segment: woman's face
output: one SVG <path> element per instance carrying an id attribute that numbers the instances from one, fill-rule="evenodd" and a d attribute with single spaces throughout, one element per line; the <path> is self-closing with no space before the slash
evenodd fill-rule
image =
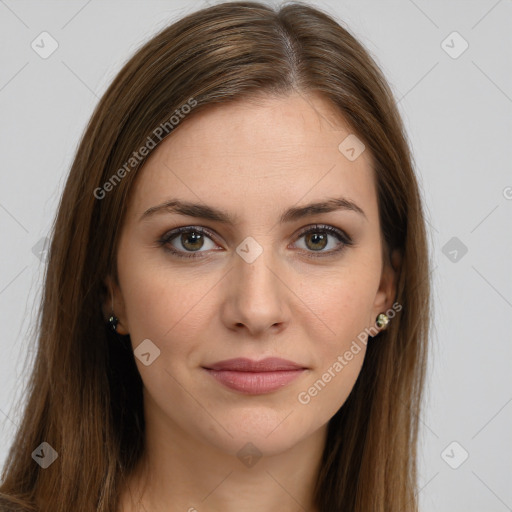
<path id="1" fill-rule="evenodd" d="M 376 316 L 390 308 L 394 297 L 394 275 L 383 263 L 377 200 L 369 151 L 360 152 L 352 137 L 339 146 L 352 132 L 321 96 L 295 94 L 285 98 L 265 98 L 257 104 L 245 101 L 217 106 L 191 116 L 154 150 L 138 177 L 122 231 L 118 255 L 119 287 L 114 287 L 114 310 L 120 321 L 118 332 L 129 333 L 143 382 L 146 416 L 165 428 L 235 455 L 249 441 L 265 454 L 274 454 L 296 445 L 326 425 L 347 398 L 361 369 L 366 347 L 360 337 L 366 328 L 374 327 Z M 261 373 L 207 370 L 216 363 L 238 357 L 258 361 L 273 356 L 295 363 L 302 370 Z M 343 199 L 356 206 L 344 209 L 342 201 L 332 208 L 304 208 L 311 204 Z M 178 211 L 160 206 L 169 201 L 198 205 Z M 188 228 L 186 233 L 175 233 L 176 228 Z"/>

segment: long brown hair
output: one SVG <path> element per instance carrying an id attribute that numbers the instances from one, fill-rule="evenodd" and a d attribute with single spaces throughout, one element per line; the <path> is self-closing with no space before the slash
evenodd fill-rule
<path id="1" fill-rule="evenodd" d="M 368 348 L 362 370 L 347 401 L 329 422 L 327 439 L 314 499 L 320 511 L 392 512 L 417 510 L 416 487 L 416 450 L 419 417 L 425 374 L 430 313 L 429 258 L 424 213 L 407 138 L 391 91 L 374 60 L 349 31 L 325 12 L 299 2 L 285 4 L 278 9 L 254 1 L 217 4 L 191 14 L 169 26 L 152 38 L 126 63 L 97 105 L 76 153 L 53 226 L 38 324 L 38 343 L 21 422 L 3 470 L 0 496 L 6 510 L 105 512 L 117 510 L 123 478 L 132 469 L 144 450 L 144 428 L 142 386 L 129 341 L 124 344 L 106 329 L 101 306 L 106 296 L 104 278 L 110 274 L 117 282 L 116 261 L 118 237 L 135 178 L 148 156 L 132 161 L 134 150 L 155 145 L 197 112 L 214 104 L 264 95 L 317 92 L 332 102 L 373 155 L 381 228 L 386 250 L 398 249 L 402 256 L 395 299 L 403 309 Z M 59 453 L 56 461 L 44 470 L 32 459 L 32 452 L 45 441 Z M 170 120 L 174 112 L 179 123 Z"/>

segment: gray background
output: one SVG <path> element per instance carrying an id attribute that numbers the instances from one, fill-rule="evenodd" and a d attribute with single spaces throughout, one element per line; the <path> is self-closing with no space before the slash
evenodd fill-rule
<path id="1" fill-rule="evenodd" d="M 423 511 L 501 512 L 512 509 L 512 355 L 510 327 L 512 323 L 512 169 L 512 44 L 512 4 L 511 0 L 451 1 L 403 0 L 390 2 L 335 1 L 313 2 L 342 20 L 367 47 L 390 81 L 408 130 L 427 211 L 432 247 L 435 313 L 427 399 L 421 420 L 420 471 L 420 502 Z M 20 412 L 13 408 L 27 375 L 27 355 L 32 354 L 31 330 L 41 286 L 44 266 L 41 241 L 48 233 L 76 147 L 96 103 L 121 66 L 146 39 L 174 19 L 208 4 L 203 1 L 79 1 L 55 2 L 0 0 L 0 155 L 0 246 L 0 465 L 5 458 Z M 56 51 L 44 60 L 30 45 L 45 30 L 59 43 Z M 461 55 L 464 39 L 470 45 Z"/>

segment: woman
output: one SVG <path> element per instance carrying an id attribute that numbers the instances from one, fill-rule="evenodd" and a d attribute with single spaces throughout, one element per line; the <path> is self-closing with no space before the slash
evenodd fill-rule
<path id="1" fill-rule="evenodd" d="M 4 510 L 72 511 L 284 510 L 381 512 L 416 509 L 416 443 L 427 352 L 430 312 L 429 259 L 421 199 L 403 126 L 387 83 L 366 50 L 330 16 L 305 4 L 289 4 L 276 11 L 262 3 L 237 2 L 217 5 L 189 15 L 158 33 L 128 61 L 99 102 L 80 144 L 59 207 L 50 248 L 40 320 L 38 348 L 24 415 L 5 466 L 0 491 Z"/>

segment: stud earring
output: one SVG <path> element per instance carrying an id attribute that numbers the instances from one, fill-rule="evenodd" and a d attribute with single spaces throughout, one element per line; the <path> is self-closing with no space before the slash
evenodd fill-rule
<path id="1" fill-rule="evenodd" d="M 389 317 L 385 314 L 384 313 L 380 313 L 377 317 L 376 322 L 378 327 L 382 329 L 383 330 L 387 329 L 388 325 L 389 325 L 390 321 Z"/>
<path id="2" fill-rule="evenodd" d="M 112 290 L 110 290 L 111 292 L 111 308 L 112 312 L 107 322 L 108 327 L 114 332 L 116 333 L 117 331 L 117 326 L 119 322 L 119 319 L 115 316 L 114 311 L 114 303 Z"/>
<path id="3" fill-rule="evenodd" d="M 107 322 L 108 325 L 110 329 L 114 332 L 116 332 L 117 327 L 119 320 L 113 313 L 109 318 Z"/>

